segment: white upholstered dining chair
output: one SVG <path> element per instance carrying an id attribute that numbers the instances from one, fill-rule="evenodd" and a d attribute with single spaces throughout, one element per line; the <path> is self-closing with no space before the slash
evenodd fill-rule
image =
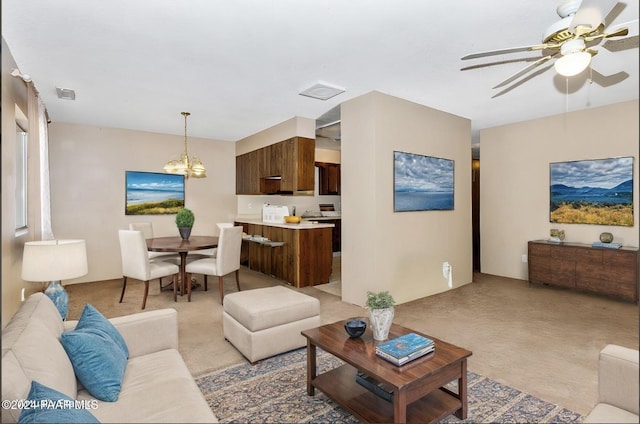
<path id="1" fill-rule="evenodd" d="M 133 230 L 119 230 L 119 237 L 122 265 L 122 272 L 123 278 L 122 291 L 119 303 L 122 303 L 124 296 L 127 282 L 127 278 L 133 278 L 144 282 L 145 286 L 142 305 L 142 309 L 145 309 L 149 288 L 149 281 L 155 279 L 159 279 L 161 288 L 161 283 L 160 278 L 168 276 L 172 276 L 173 282 L 173 291 L 174 301 L 177 301 L 178 274 L 181 271 L 177 265 L 157 260 L 150 260 L 147 254 L 147 246 L 142 232 Z"/>
<path id="2" fill-rule="evenodd" d="M 135 222 L 129 224 L 129 229 L 142 232 L 145 239 L 149 239 L 154 238 L 153 226 L 151 222 Z M 179 255 L 177 253 L 167 252 L 157 252 L 149 251 L 147 252 L 149 259 L 153 259 L 160 258 L 163 260 L 171 259 L 171 262 L 178 264 L 180 259 Z"/>
<path id="3" fill-rule="evenodd" d="M 215 258 L 217 253 L 217 247 L 215 248 L 199 250 L 189 254 L 188 258 L 191 260 L 206 258 Z M 220 231 L 224 228 L 229 228 L 234 226 L 234 223 L 216 223 L 216 225 Z"/>
<path id="4" fill-rule="evenodd" d="M 235 271 L 237 289 L 240 291 L 239 275 L 240 263 L 240 257 L 242 241 L 242 226 L 221 227 L 216 257 L 200 259 L 186 264 L 187 279 L 190 280 L 192 274 L 204 274 L 204 290 L 208 291 L 208 283 L 207 278 L 209 275 L 218 277 L 219 292 L 221 304 L 223 303 L 224 294 L 223 277 Z M 188 298 L 190 301 L 191 292 L 190 287 L 188 289 Z"/>

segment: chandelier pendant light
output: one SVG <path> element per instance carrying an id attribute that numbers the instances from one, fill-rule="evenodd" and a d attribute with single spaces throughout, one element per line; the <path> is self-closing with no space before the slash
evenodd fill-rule
<path id="1" fill-rule="evenodd" d="M 188 153 L 187 130 L 187 117 L 191 114 L 188 112 L 180 112 L 184 117 L 185 122 L 184 125 L 184 150 L 178 160 L 171 160 L 164 166 L 163 171 L 166 173 L 183 175 L 188 179 L 189 177 L 198 178 L 206 178 L 206 169 L 200 160 L 194 156 L 191 160 Z"/>

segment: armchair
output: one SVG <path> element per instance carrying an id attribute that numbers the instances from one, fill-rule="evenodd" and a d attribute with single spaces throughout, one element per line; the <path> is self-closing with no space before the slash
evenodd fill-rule
<path id="1" fill-rule="evenodd" d="M 615 345 L 609 344 L 602 349 L 599 355 L 598 370 L 598 403 L 591 411 L 585 419 L 584 423 L 640 423 L 639 412 L 639 351 Z"/>

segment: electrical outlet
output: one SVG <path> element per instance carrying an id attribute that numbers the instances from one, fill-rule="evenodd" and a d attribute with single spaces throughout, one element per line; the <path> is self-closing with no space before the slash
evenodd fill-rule
<path id="1" fill-rule="evenodd" d="M 449 278 L 449 275 L 451 267 L 449 263 L 448 262 L 444 262 L 442 266 L 443 277 L 445 278 Z"/>
<path id="2" fill-rule="evenodd" d="M 521 257 L 522 264 L 523 263 L 527 263 L 528 261 L 527 254 L 523 254 Z"/>

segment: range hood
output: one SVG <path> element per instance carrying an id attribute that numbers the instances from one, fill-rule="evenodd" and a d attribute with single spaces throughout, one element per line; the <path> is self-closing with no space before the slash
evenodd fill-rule
<path id="1" fill-rule="evenodd" d="M 272 195 L 313 195 L 315 191 L 311 190 L 305 190 L 291 191 L 281 190 L 281 185 L 280 185 L 282 178 L 281 176 L 269 176 L 265 177 L 260 177 L 260 190 L 261 194 Z"/>

